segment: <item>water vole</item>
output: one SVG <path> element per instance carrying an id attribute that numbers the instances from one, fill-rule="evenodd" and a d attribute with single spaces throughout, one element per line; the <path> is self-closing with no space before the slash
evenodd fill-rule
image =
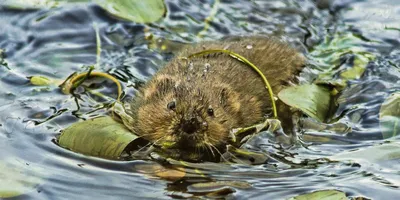
<path id="1" fill-rule="evenodd" d="M 267 78 L 276 94 L 290 81 L 295 79 L 295 77 L 304 65 L 305 58 L 292 48 L 274 39 L 259 37 L 241 37 L 217 42 L 204 42 L 184 49 L 178 55 L 162 68 L 141 88 L 133 101 L 125 104 L 127 114 L 133 119 L 127 124 L 125 119 L 125 125 L 138 135 L 150 141 L 170 153 L 172 157 L 187 160 L 201 160 L 205 157 L 217 154 L 222 150 L 228 142 L 229 132 L 232 128 L 246 127 L 263 121 L 265 116 L 271 112 L 271 104 L 265 85 L 259 75 L 249 66 L 226 54 L 218 53 L 185 59 L 183 59 L 195 53 L 210 49 L 225 49 L 241 55 L 257 66 Z M 292 126 L 290 108 L 278 101 L 277 103 L 279 118 L 282 122 L 285 130 L 290 130 Z"/>

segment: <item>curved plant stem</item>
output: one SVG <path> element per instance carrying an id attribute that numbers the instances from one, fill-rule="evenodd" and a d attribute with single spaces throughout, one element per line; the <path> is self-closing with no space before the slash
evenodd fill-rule
<path id="1" fill-rule="evenodd" d="M 85 80 L 89 77 L 92 76 L 97 76 L 105 78 L 110 80 L 114 82 L 117 86 L 118 90 L 118 94 L 117 101 L 120 101 L 120 99 L 122 95 L 122 87 L 118 80 L 114 77 L 106 73 L 100 72 L 92 72 L 91 71 L 87 72 L 81 73 L 73 77 L 70 81 L 73 85 L 73 87 L 72 89 L 77 87 Z M 78 84 L 75 84 L 76 83 Z"/>
<path id="2" fill-rule="evenodd" d="M 273 110 L 273 114 L 274 118 L 278 118 L 277 110 L 274 98 L 272 89 L 266 77 L 265 76 L 257 66 L 256 66 L 244 57 L 234 52 L 228 50 L 222 49 L 208 49 L 210 50 L 206 50 L 192 54 L 187 57 L 189 59 L 191 58 L 209 54 L 216 53 L 223 53 L 227 54 L 232 57 L 240 61 L 254 69 L 260 76 L 262 79 L 269 93 L 270 98 L 272 105 Z"/>
<path id="3" fill-rule="evenodd" d="M 212 9 L 209 16 L 205 19 L 204 23 L 205 23 L 203 30 L 202 30 L 196 35 L 199 37 L 203 37 L 205 33 L 208 29 L 210 25 L 210 23 L 213 19 L 217 13 L 220 2 L 220 0 L 215 0 L 214 4 L 213 5 Z"/>

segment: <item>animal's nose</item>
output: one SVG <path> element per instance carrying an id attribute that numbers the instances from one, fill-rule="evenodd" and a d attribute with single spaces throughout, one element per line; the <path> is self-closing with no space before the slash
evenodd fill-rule
<path id="1" fill-rule="evenodd" d="M 195 117 L 191 117 L 190 119 L 186 120 L 185 119 L 182 123 L 182 127 L 181 125 L 182 131 L 183 131 L 188 134 L 192 134 L 196 132 L 200 127 L 200 124 L 197 118 Z"/>

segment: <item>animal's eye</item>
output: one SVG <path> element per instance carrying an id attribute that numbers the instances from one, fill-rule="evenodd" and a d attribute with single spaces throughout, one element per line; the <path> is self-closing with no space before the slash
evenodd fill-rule
<path id="1" fill-rule="evenodd" d="M 170 110 L 174 110 L 175 112 L 176 106 L 176 102 L 174 101 L 172 101 L 167 104 L 167 108 Z"/>
<path id="2" fill-rule="evenodd" d="M 210 116 L 214 116 L 214 110 L 212 108 L 208 108 L 207 110 L 207 114 Z"/>

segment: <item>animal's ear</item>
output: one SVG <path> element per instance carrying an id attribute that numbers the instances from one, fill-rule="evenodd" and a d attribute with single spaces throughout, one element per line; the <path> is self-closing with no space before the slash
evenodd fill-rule
<path id="1" fill-rule="evenodd" d="M 155 78 L 156 86 L 159 93 L 164 94 L 171 91 L 172 90 L 176 87 L 177 87 L 177 83 L 175 77 L 168 75 L 160 75 L 156 77 Z"/>
<path id="2" fill-rule="evenodd" d="M 238 112 L 240 109 L 240 101 L 239 103 L 240 94 L 238 93 L 228 86 L 220 86 L 219 89 L 219 102 L 221 106 L 225 109 L 235 111 L 233 112 Z"/>
<path id="3" fill-rule="evenodd" d="M 152 97 L 158 97 L 163 95 L 169 92 L 174 89 L 177 85 L 177 83 L 175 77 L 168 75 L 160 74 L 162 75 L 156 75 L 143 89 L 143 96 L 146 100 Z"/>

